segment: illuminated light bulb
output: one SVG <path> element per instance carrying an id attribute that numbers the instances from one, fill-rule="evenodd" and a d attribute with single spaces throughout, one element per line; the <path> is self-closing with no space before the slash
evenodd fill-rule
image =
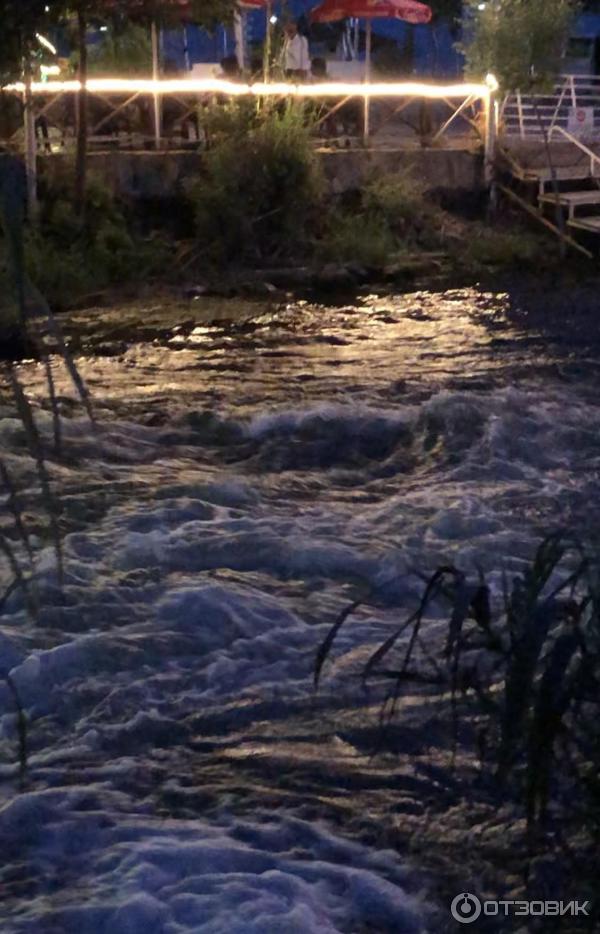
<path id="1" fill-rule="evenodd" d="M 47 49 L 53 54 L 56 55 L 57 51 L 56 47 L 44 36 L 36 32 L 36 37 L 39 43 Z"/>

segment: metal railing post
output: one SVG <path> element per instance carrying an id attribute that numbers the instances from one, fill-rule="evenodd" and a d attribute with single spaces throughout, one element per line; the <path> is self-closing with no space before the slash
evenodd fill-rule
<path id="1" fill-rule="evenodd" d="M 490 88 L 484 100 L 485 114 L 484 162 L 484 174 L 486 187 L 493 188 L 495 179 L 495 171 L 497 140 L 498 131 L 497 116 L 497 104 L 494 90 Z"/>
<path id="2" fill-rule="evenodd" d="M 371 61 L 372 39 L 372 21 L 368 17 L 366 27 L 365 71 L 365 79 L 366 89 L 364 101 L 364 113 L 363 140 L 367 144 L 370 134 L 370 98 L 369 87 L 371 80 Z"/>
<path id="3" fill-rule="evenodd" d="M 159 93 L 155 90 L 153 96 L 154 137 L 155 147 L 157 150 L 161 148 L 162 126 L 162 107 Z M 153 64 L 153 82 L 158 83 L 160 75 L 159 50 L 159 36 L 156 21 L 152 21 L 151 30 L 152 52 Z"/>
<path id="4" fill-rule="evenodd" d="M 519 120 L 519 130 L 521 139 L 524 139 L 525 135 L 523 108 L 522 98 L 520 90 L 517 90 L 517 104 Z"/>

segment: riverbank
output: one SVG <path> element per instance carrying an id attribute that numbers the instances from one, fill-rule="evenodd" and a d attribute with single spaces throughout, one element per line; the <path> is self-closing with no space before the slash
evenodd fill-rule
<path id="1" fill-rule="evenodd" d="M 100 174 L 89 174 L 85 211 L 73 214 L 73 169 L 58 159 L 53 172 L 41 177 L 39 218 L 24 231 L 29 278 L 56 311 L 82 307 L 104 295 L 143 294 L 145 288 L 177 287 L 203 294 L 228 296 L 337 293 L 380 283 L 399 290 L 423 287 L 442 289 L 527 272 L 552 277 L 563 264 L 554 241 L 503 204 L 492 225 L 486 219 L 489 204 L 480 186 L 443 185 L 444 174 L 420 171 L 418 153 L 410 152 L 411 168 L 394 157 L 370 171 L 344 174 L 339 192 L 334 187 L 336 160 L 352 163 L 353 153 L 332 154 L 327 172 L 314 149 L 304 110 L 273 111 L 261 116 L 241 106 L 219 112 L 213 147 L 204 155 L 202 171 L 172 187 L 159 186 L 145 197 L 124 193 Z M 576 258 L 569 267 L 585 269 Z"/>

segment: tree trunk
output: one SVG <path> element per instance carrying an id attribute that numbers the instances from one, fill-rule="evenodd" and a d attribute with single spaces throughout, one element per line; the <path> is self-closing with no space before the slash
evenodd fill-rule
<path id="1" fill-rule="evenodd" d="M 87 18 L 81 6 L 77 9 L 77 32 L 79 56 L 79 80 L 82 88 L 77 96 L 77 138 L 75 180 L 75 211 L 80 216 L 84 215 L 85 207 L 87 163 L 88 137 L 88 97 L 87 92 L 88 62 L 86 36 L 87 32 Z"/>

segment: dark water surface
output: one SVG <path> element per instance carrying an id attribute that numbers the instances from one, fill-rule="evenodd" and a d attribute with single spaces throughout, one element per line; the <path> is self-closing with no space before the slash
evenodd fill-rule
<path id="1" fill-rule="evenodd" d="M 0 829 L 8 856 L 0 872 L 6 907 L 5 932 L 108 934 L 380 932 L 452 930 L 446 899 L 475 883 L 491 897 L 517 891 L 523 817 L 474 784 L 474 755 L 465 751 L 451 772 L 447 704 L 425 689 L 407 690 L 385 752 L 373 757 L 381 690 L 364 694 L 358 674 L 364 660 L 419 599 L 422 574 L 449 560 L 471 573 L 482 567 L 499 587 L 501 569 L 518 570 L 545 532 L 564 525 L 594 535 L 600 512 L 600 326 L 592 308 L 578 312 L 574 295 L 544 299 L 465 291 L 365 296 L 343 306 L 253 304 L 203 299 L 80 313 L 66 325 L 100 418 L 96 435 L 82 416 L 69 383 L 56 369 L 70 458 L 50 469 L 64 503 L 67 567 L 66 605 L 58 606 L 52 551 L 43 551 L 36 573 L 48 600 L 37 627 L 27 621 L 17 593 L 0 616 L 0 649 L 29 711 L 32 749 L 30 791 L 15 800 L 12 766 L 3 772 Z M 317 646 L 344 605 L 371 588 L 378 597 L 342 629 L 317 698 L 312 694 L 311 673 Z M 31 521 L 36 524 L 34 477 L 18 425 L 2 402 L 0 432 L 5 460 L 31 489 Z M 25 362 L 20 371 L 32 397 L 40 402 L 40 426 L 51 433 L 40 366 Z M 0 690 L 5 762 L 14 758 L 15 724 L 8 690 Z M 425 643 L 433 651 L 443 635 L 443 619 L 429 619 Z"/>

